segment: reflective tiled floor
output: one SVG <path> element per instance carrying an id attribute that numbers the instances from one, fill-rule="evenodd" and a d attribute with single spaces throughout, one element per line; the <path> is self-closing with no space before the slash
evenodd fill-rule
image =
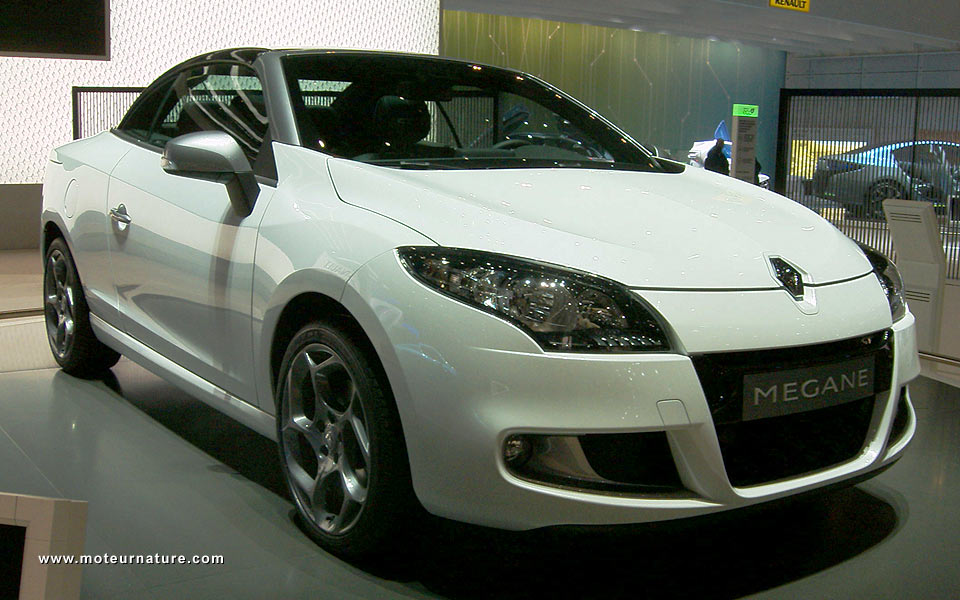
<path id="1" fill-rule="evenodd" d="M 958 598 L 960 590 L 960 390 L 923 378 L 912 386 L 919 416 L 918 435 L 905 457 L 886 473 L 857 487 L 803 501 L 742 514 L 731 514 L 690 525 L 580 532 L 503 533 L 446 522 L 430 522 L 404 555 L 376 566 L 354 566 L 327 555 L 306 538 L 293 523 L 272 443 L 243 428 L 128 362 L 122 361 L 108 381 L 81 381 L 51 369 L 0 374 L 0 490 L 89 500 L 87 551 L 92 554 L 223 554 L 226 563 L 219 566 L 87 566 L 82 577 L 84 598 L 584 598 L 701 597 L 828 598 Z"/>

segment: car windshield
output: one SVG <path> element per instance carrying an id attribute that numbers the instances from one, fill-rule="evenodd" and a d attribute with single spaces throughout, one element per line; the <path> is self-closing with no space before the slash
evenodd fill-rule
<path id="1" fill-rule="evenodd" d="M 414 56 L 337 53 L 291 54 L 282 60 L 302 145 L 339 157 L 391 167 L 417 169 L 516 168 L 595 168 L 654 171 L 675 170 L 652 156 L 603 119 L 564 94 L 529 76 L 493 67 Z"/>

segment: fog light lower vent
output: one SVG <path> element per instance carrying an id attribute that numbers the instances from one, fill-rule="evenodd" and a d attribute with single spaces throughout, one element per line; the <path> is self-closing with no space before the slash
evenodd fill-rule
<path id="1" fill-rule="evenodd" d="M 664 431 L 622 434 L 592 434 L 579 436 L 579 440 L 584 453 L 591 467 L 603 478 L 621 483 L 673 489 L 683 487 Z"/>
<path id="2" fill-rule="evenodd" d="M 502 454 L 507 469 L 516 476 L 526 480 L 574 489 L 635 495 L 680 498 L 693 497 L 692 493 L 683 487 L 664 432 L 623 434 L 592 434 L 575 436 L 527 434 L 511 434 L 503 441 Z"/>

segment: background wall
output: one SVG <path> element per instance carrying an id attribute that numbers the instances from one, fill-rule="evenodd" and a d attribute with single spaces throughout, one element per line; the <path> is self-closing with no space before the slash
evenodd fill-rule
<path id="1" fill-rule="evenodd" d="M 290 47 L 302 46 L 376 48 L 431 53 L 438 51 L 439 0 L 278 0 L 270 3 L 259 0 L 198 0 L 190 2 L 144 2 L 140 0 L 111 0 L 111 60 L 102 61 L 0 57 L 0 143 L 0 183 L 40 183 L 44 164 L 50 149 L 71 139 L 71 114 L 70 93 L 71 85 L 114 86 L 144 86 L 169 67 L 187 58 L 214 49 L 243 46 Z"/>
<path id="2" fill-rule="evenodd" d="M 959 51 L 960 47 L 960 2 L 939 0 L 816 0 L 807 3 L 809 13 L 770 7 L 770 0 L 624 0 L 588 3 L 581 0 L 444 0 L 444 7 L 451 10 L 508 15 L 619 28 L 641 28 L 646 31 L 707 38 L 712 37 L 727 41 L 809 55 L 881 54 L 900 52 Z"/>
<path id="3" fill-rule="evenodd" d="M 807 57 L 788 55 L 785 88 L 801 89 L 846 88 L 850 89 L 907 88 L 960 88 L 960 52 L 932 52 L 865 56 Z M 948 279 L 944 291 L 939 347 L 936 352 L 943 356 L 960 360 L 960 319 L 955 318 L 960 312 L 960 280 Z M 919 135 L 954 140 L 960 130 L 960 114 L 957 110 L 956 98 L 939 99 L 947 110 L 942 110 L 942 122 L 932 126 L 921 121 L 917 127 Z M 885 112 L 886 119 L 896 119 L 899 114 L 905 114 L 912 127 L 913 106 L 910 100 L 900 100 L 900 106 L 896 106 L 894 100 L 889 100 L 876 108 Z M 944 373 L 949 373 L 950 381 L 955 381 L 959 371 L 953 366 L 924 362 L 924 374 L 943 380 Z M 948 227 L 941 228 L 948 257 L 955 252 L 955 242 L 951 243 L 957 230 L 957 221 L 953 220 Z M 938 19 L 928 13 L 925 17 L 928 22 L 948 23 L 955 28 L 956 19 Z M 841 121 L 845 115 L 833 113 L 827 119 L 821 118 L 819 125 L 829 125 L 831 120 Z M 869 113 L 861 108 L 859 114 L 845 120 L 856 125 L 858 119 L 869 118 Z M 959 6 L 955 3 L 945 10 L 957 12 Z M 910 139 L 912 131 L 904 135 L 900 136 Z M 950 265 L 955 273 L 955 265 Z"/>
<path id="4" fill-rule="evenodd" d="M 278 0 L 266 3 L 260 0 L 197 0 L 190 2 L 145 2 L 141 0 L 110 0 L 110 61 L 42 58 L 0 57 L 0 166 L 0 250 L 35 247 L 39 244 L 40 184 L 49 150 L 72 139 L 71 86 L 145 86 L 171 66 L 188 58 L 212 50 L 239 46 L 288 47 L 309 46 L 396 50 L 436 54 L 439 41 L 439 0 Z"/>
<path id="5" fill-rule="evenodd" d="M 803 89 L 810 88 L 960 88 L 960 52 L 934 52 L 928 53 L 894 54 L 871 56 L 816 57 L 788 56 L 786 67 L 786 87 Z"/>
<path id="6" fill-rule="evenodd" d="M 773 176 L 779 96 L 784 80 L 786 52 L 692 38 L 578 24 L 444 10 L 440 54 L 514 68 L 539 76 L 593 107 L 643 143 L 654 144 L 684 162 L 692 142 L 711 139 L 718 123 L 725 119 L 729 127 L 733 102 L 760 105 L 760 135 L 758 157 L 766 172 Z"/>

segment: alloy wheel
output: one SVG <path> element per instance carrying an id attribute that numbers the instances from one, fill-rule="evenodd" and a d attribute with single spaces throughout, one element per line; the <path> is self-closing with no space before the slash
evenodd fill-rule
<path id="1" fill-rule="evenodd" d="M 871 187 L 868 193 L 867 199 L 866 216 L 882 218 L 884 216 L 882 204 L 884 200 L 892 198 L 902 198 L 902 193 L 901 188 L 895 183 L 886 181 L 882 181 Z"/>
<path id="2" fill-rule="evenodd" d="M 56 354 L 61 359 L 65 357 L 73 342 L 76 328 L 75 315 L 75 304 L 76 292 L 69 273 L 70 268 L 64 255 L 60 250 L 56 249 L 50 253 L 44 275 L 44 307 L 47 332 L 51 346 Z"/>
<path id="3" fill-rule="evenodd" d="M 292 360 L 286 375 L 281 405 L 280 443 L 293 494 L 302 514 L 324 533 L 335 535 L 346 533 L 358 520 L 366 502 L 371 464 L 368 428 L 358 386 L 341 358 L 327 345 L 312 343 L 303 348 Z"/>

